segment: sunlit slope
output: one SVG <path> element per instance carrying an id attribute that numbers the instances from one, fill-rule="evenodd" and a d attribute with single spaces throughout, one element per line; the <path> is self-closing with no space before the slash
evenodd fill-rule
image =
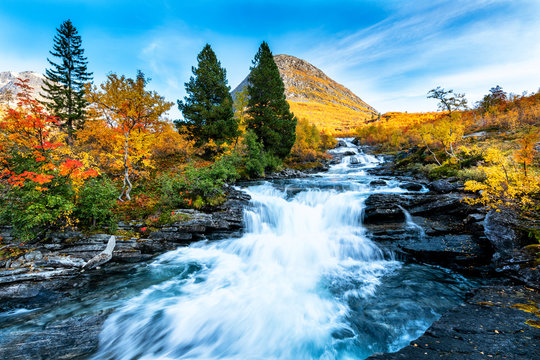
<path id="1" fill-rule="evenodd" d="M 285 86 L 286 96 L 292 110 L 297 117 L 307 119 L 321 130 L 326 130 L 334 134 L 347 133 L 353 132 L 362 123 L 377 116 L 377 111 L 345 87 L 326 76 L 322 71 L 304 60 L 288 55 L 276 55 L 274 58 Z M 247 83 L 247 78 L 233 91 L 233 95 L 244 88 Z"/>

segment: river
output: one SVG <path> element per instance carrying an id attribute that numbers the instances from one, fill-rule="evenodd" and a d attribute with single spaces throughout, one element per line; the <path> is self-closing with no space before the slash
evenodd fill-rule
<path id="1" fill-rule="evenodd" d="M 132 269 L 129 273 L 112 275 L 105 285 L 97 286 L 76 301 L 72 300 L 52 309 L 45 307 L 31 311 L 33 317 L 17 322 L 20 314 L 10 314 L 13 327 L 38 327 L 53 319 L 106 310 L 113 310 L 103 325 L 98 352 L 88 358 L 121 360 L 137 359 L 364 359 L 376 352 L 395 352 L 423 333 L 442 313 L 458 304 L 471 285 L 465 278 L 442 268 L 400 261 L 369 239 L 362 224 L 363 201 L 372 193 L 404 193 L 397 180 L 387 182 L 386 186 L 372 187 L 369 182 L 378 178 L 366 173 L 366 169 L 378 166 L 382 159 L 365 154 L 345 138 L 345 145 L 334 151 L 349 154 L 327 172 L 299 179 L 247 183 L 242 188 L 253 198 L 245 212 L 246 229 L 241 237 L 195 243 L 161 255 L 151 262 Z M 423 236 L 421 229 L 408 219 L 409 236 Z"/>

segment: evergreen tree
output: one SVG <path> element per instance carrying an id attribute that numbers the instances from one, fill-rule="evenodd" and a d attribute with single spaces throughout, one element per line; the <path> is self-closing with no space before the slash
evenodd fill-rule
<path id="1" fill-rule="evenodd" d="M 193 75 L 185 86 L 187 94 L 183 101 L 178 100 L 178 108 L 183 112 L 184 120 L 176 120 L 176 125 L 180 132 L 187 134 L 189 138 L 196 141 L 196 145 L 200 146 L 212 140 L 218 144 L 234 140 L 238 135 L 238 120 L 234 118 L 233 103 L 226 77 L 226 70 L 222 67 L 210 45 L 206 44 L 201 52 L 197 55 L 198 67 L 192 67 Z"/>
<path id="2" fill-rule="evenodd" d="M 248 82 L 248 91 L 249 97 L 247 115 L 247 128 L 253 130 L 263 145 L 265 151 L 282 159 L 288 155 L 295 142 L 295 132 L 297 120 L 292 112 L 291 114 L 284 92 L 285 88 L 272 54 L 267 43 L 263 42 L 254 58 Z"/>
<path id="3" fill-rule="evenodd" d="M 52 114 L 60 118 L 61 124 L 68 136 L 67 140 L 70 145 L 76 130 L 82 128 L 85 118 L 85 108 L 88 104 L 84 98 L 84 86 L 92 81 L 92 73 L 87 71 L 87 59 L 84 55 L 81 38 L 70 20 L 68 19 L 62 23 L 54 38 L 53 50 L 49 53 L 60 60 L 57 63 L 47 58 L 52 68 L 46 70 L 43 89 L 46 93 L 41 95 L 46 99 L 45 105 Z"/>

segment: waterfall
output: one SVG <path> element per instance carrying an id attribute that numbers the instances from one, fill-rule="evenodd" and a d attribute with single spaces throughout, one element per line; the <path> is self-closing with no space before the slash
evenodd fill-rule
<path id="1" fill-rule="evenodd" d="M 332 335 L 349 329 L 345 316 L 349 311 L 347 303 L 351 298 L 372 296 L 383 275 L 399 266 L 399 262 L 385 261 L 381 250 L 364 236 L 360 223 L 363 199 L 353 192 L 340 193 L 333 191 L 306 190 L 287 200 L 286 193 L 275 189 L 269 183 L 247 189 L 252 198 L 251 206 L 245 213 L 247 232 L 242 238 L 194 245 L 162 256 L 152 265 L 192 263 L 198 264 L 198 270 L 186 277 L 184 271 L 167 282 L 150 288 L 108 319 L 101 337 L 102 347 L 96 358 L 132 359 L 141 354 L 146 354 L 144 359 L 222 359 L 227 358 L 246 359 L 257 354 L 256 358 L 310 359 L 323 356 L 332 357 L 336 340 Z M 177 296 L 160 299 L 160 294 L 171 290 Z"/>
<path id="2" fill-rule="evenodd" d="M 164 254 L 148 265 L 149 274 L 161 280 L 127 301 L 108 318 L 101 333 L 99 349 L 92 359 L 157 359 L 362 359 L 377 351 L 395 351 L 425 330 L 437 315 L 434 307 L 447 297 L 446 289 L 433 280 L 427 280 L 434 273 L 385 258 L 378 246 L 367 238 L 361 220 L 365 200 L 372 189 L 357 182 L 371 180 L 364 170 L 379 163 L 380 159 L 366 154 L 351 143 L 352 139 L 345 139 L 347 151 L 355 154 L 346 156 L 326 173 L 306 179 L 289 180 L 296 191 L 287 193 L 287 186 L 269 182 L 250 186 L 244 189 L 252 199 L 244 214 L 246 229 L 242 237 L 210 242 L 199 242 Z M 395 186 L 375 191 L 404 191 Z M 425 300 L 418 300 L 418 294 L 426 288 Z M 406 212 L 408 226 L 417 227 Z M 400 288 L 400 281 L 408 281 L 407 288 Z"/>

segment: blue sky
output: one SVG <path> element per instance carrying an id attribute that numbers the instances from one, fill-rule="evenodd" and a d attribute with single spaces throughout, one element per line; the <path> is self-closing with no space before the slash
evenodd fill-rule
<path id="1" fill-rule="evenodd" d="M 500 85 L 508 92 L 538 91 L 540 84 L 540 0 L 479 0 L 377 1 L 373 0 L 295 1 L 225 1 L 121 0 L 0 0 L 0 70 L 44 72 L 56 29 L 66 19 L 70 18 L 79 31 L 96 83 L 101 83 L 110 71 L 134 77 L 138 68 L 152 79 L 149 87 L 174 102 L 185 95 L 184 84 L 189 78 L 198 53 L 207 42 L 211 44 L 228 73 L 229 83 L 232 89 L 247 75 L 253 57 L 261 41 L 268 41 L 274 54 L 289 54 L 305 59 L 321 69 L 330 77 L 349 88 L 364 100 L 381 112 L 396 111 L 436 111 L 436 101 L 426 98 L 426 92 L 438 85 L 465 93 L 470 102 L 478 100 L 493 86 Z M 178 118 L 180 114 L 177 109 L 170 112 L 170 118 Z"/>

